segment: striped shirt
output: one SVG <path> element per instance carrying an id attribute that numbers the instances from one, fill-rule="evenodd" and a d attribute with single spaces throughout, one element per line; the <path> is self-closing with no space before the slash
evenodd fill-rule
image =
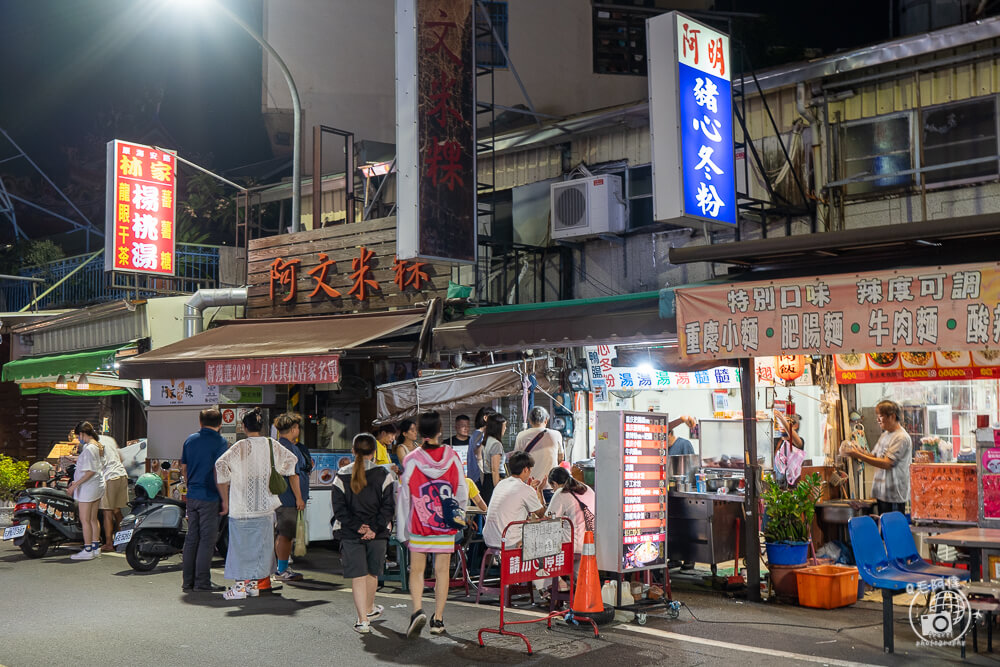
<path id="1" fill-rule="evenodd" d="M 912 455 L 912 442 L 910 436 L 903 428 L 899 428 L 892 432 L 882 432 L 873 451 L 874 456 L 882 458 L 888 458 L 894 463 L 890 469 L 875 468 L 872 490 L 874 497 L 878 500 L 889 503 L 905 503 L 909 500 L 910 492 L 910 463 Z"/>

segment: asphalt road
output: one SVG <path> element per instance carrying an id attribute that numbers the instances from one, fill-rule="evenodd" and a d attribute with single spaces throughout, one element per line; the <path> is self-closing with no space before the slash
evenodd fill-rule
<path id="1" fill-rule="evenodd" d="M 535 654 L 529 657 L 519 639 L 486 635 L 486 649 L 477 645 L 477 629 L 498 624 L 498 607 L 458 601 L 449 604 L 445 617 L 448 635 L 407 641 L 402 635 L 409 617 L 408 597 L 386 587 L 377 599 L 387 610 L 367 637 L 353 633 L 354 614 L 350 588 L 340 577 L 338 557 L 326 546 L 311 545 L 309 556 L 294 565 L 307 576 L 303 582 L 285 585 L 281 593 L 230 603 L 215 594 L 185 594 L 180 591 L 179 557 L 170 558 L 149 574 L 134 573 L 121 556 L 109 553 L 92 562 L 70 561 L 71 549 L 55 550 L 41 560 L 28 560 L 9 542 L 1 542 L 0 555 L 0 666 L 15 667 L 42 665 L 242 665 L 361 665 L 570 664 L 574 667 L 620 665 L 758 665 L 829 664 L 936 665 L 960 662 L 957 648 L 931 649 L 916 647 L 903 620 L 897 622 L 895 656 L 881 654 L 880 610 L 872 605 L 820 612 L 782 605 L 753 605 L 677 584 L 674 597 L 684 601 L 700 621 L 683 609 L 678 620 L 650 616 L 647 626 L 621 622 L 603 629 L 600 639 L 558 621 L 549 632 L 542 623 L 518 626 L 533 643 Z M 971 654 L 967 664 L 998 665 L 1000 654 Z M 508 614 L 508 621 L 538 617 L 537 610 Z M 223 584 L 221 570 L 216 571 L 214 580 Z"/>

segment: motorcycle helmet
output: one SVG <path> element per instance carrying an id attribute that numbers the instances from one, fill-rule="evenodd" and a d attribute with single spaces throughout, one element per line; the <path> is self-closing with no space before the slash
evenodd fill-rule
<path id="1" fill-rule="evenodd" d="M 137 496 L 144 494 L 147 498 L 151 499 L 162 493 L 164 486 L 162 479 L 158 475 L 151 473 L 145 473 L 138 478 L 135 484 L 135 492 Z"/>
<path id="2" fill-rule="evenodd" d="M 49 481 L 52 475 L 53 466 L 49 463 L 45 461 L 40 461 L 31 465 L 29 469 L 29 481 L 41 481 L 45 482 Z"/>

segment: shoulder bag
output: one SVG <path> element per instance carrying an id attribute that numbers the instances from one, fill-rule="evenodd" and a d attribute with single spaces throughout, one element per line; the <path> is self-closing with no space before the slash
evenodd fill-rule
<path id="1" fill-rule="evenodd" d="M 547 430 L 543 429 L 540 433 L 533 438 L 527 446 L 524 451 L 525 453 L 529 453 L 540 441 L 544 436 Z"/>
<path id="2" fill-rule="evenodd" d="M 274 440 L 268 438 L 270 454 L 270 468 L 271 468 L 268 485 L 269 491 L 275 495 L 280 495 L 288 490 L 288 483 L 284 476 L 279 474 L 275 467 L 273 449 Z"/>
<path id="3" fill-rule="evenodd" d="M 583 513 L 585 526 L 585 530 L 592 532 L 595 532 L 596 517 L 595 515 L 586 504 L 582 502 L 577 494 L 570 492 L 565 493 L 569 493 L 578 504 Z"/>

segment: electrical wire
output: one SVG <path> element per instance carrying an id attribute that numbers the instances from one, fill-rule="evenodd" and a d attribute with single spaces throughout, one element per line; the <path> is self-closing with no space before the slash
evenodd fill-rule
<path id="1" fill-rule="evenodd" d="M 678 602 L 682 607 L 686 609 L 691 616 L 696 622 L 708 624 L 734 624 L 770 626 L 788 627 L 817 630 L 824 630 L 839 633 L 842 631 L 862 628 L 880 626 L 880 622 L 876 623 L 842 628 L 833 628 L 819 627 L 811 625 L 775 622 L 761 622 L 741 620 L 728 621 L 699 619 L 685 602 Z"/>

